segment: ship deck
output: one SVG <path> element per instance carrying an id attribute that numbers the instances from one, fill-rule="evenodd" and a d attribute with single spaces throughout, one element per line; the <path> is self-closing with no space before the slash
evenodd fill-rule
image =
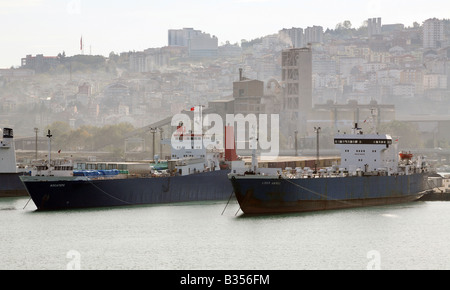
<path id="1" fill-rule="evenodd" d="M 298 167 L 308 167 L 312 168 L 315 166 L 316 158 L 309 156 L 258 156 L 258 167 L 263 168 L 283 168 L 289 167 L 293 168 Z M 334 164 L 340 164 L 341 156 L 320 156 L 318 167 L 328 167 Z M 252 157 L 250 156 L 243 156 L 242 160 L 250 164 Z"/>

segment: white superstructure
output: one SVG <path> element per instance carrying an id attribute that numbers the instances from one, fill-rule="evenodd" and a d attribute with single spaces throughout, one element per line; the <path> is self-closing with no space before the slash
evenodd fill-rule
<path id="1" fill-rule="evenodd" d="M 351 134 L 336 134 L 334 141 L 335 145 L 341 152 L 341 163 L 340 168 L 346 171 L 353 172 L 358 171 L 369 172 L 382 170 L 390 173 L 398 171 L 398 158 L 396 144 L 393 144 L 392 136 L 384 134 L 364 134 L 356 125 Z"/>
<path id="2" fill-rule="evenodd" d="M 15 146 L 13 138 L 13 129 L 7 128 L 3 128 L 3 139 L 0 143 L 0 173 L 16 173 L 17 171 L 16 163 Z"/>
<path id="3" fill-rule="evenodd" d="M 200 172 L 214 170 L 220 170 L 219 161 L 223 159 L 223 155 L 220 142 L 211 142 L 211 136 L 207 136 L 202 133 L 194 132 L 188 129 L 180 122 L 177 127 L 177 131 L 173 135 L 174 140 L 171 139 L 161 140 L 162 144 L 166 144 L 171 146 L 171 155 L 168 164 L 169 169 L 171 172 L 175 171 L 180 175 L 187 175 Z M 202 113 L 201 105 L 193 108 L 190 110 L 197 110 L 198 114 L 194 114 L 194 122 L 201 123 Z"/>

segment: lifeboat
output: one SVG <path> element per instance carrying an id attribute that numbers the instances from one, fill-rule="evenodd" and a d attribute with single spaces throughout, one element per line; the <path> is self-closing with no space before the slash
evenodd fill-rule
<path id="1" fill-rule="evenodd" d="M 403 151 L 399 153 L 399 156 L 401 160 L 411 160 L 413 156 L 413 154 L 409 152 L 405 152 Z"/>
<path id="2" fill-rule="evenodd" d="M 220 161 L 219 166 L 221 170 L 225 170 L 229 169 L 229 164 L 224 161 Z"/>

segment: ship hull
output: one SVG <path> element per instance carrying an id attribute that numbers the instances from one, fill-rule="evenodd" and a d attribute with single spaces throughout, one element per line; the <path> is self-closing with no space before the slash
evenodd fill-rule
<path id="1" fill-rule="evenodd" d="M 227 178 L 228 170 L 220 170 L 184 176 L 162 177 L 111 179 L 94 179 L 90 180 L 71 177 L 67 178 L 58 178 L 42 177 L 38 178 L 24 177 L 22 179 L 29 194 L 38 210 L 56 210 L 78 208 L 107 207 L 133 205 L 156 204 L 214 200 L 225 200 L 229 198 L 232 192 L 232 188 Z"/>
<path id="2" fill-rule="evenodd" d="M 20 176 L 22 174 L 16 173 L 1 173 L 0 176 L 0 197 L 16 197 L 27 196 L 28 194 L 26 189 L 22 182 L 21 183 Z"/>
<path id="3" fill-rule="evenodd" d="M 421 197 L 426 189 L 427 173 L 393 176 L 373 176 L 293 179 L 265 178 L 259 178 L 255 176 L 244 176 L 230 177 L 233 188 L 241 209 L 246 214 L 262 214 L 285 213 L 314 211 L 349 208 L 395 204 L 415 201 Z"/>

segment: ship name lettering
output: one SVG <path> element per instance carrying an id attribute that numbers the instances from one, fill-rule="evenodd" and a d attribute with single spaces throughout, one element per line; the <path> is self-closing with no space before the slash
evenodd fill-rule
<path id="1" fill-rule="evenodd" d="M 50 187 L 65 187 L 65 184 L 50 184 Z"/>

